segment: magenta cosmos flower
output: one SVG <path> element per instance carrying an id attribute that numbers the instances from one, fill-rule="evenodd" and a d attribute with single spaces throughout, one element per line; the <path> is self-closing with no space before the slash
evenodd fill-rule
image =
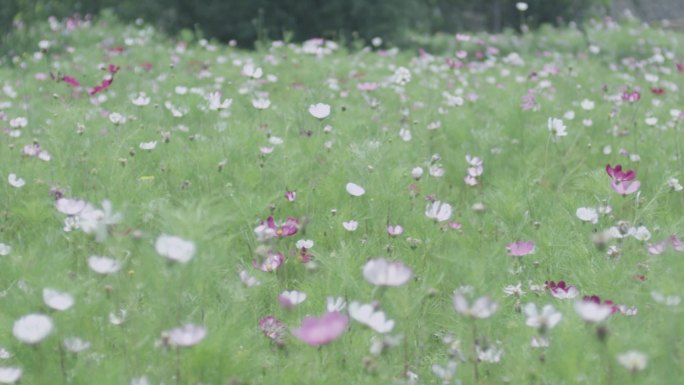
<path id="1" fill-rule="evenodd" d="M 289 217 L 284 223 L 277 223 L 272 216 L 269 216 L 265 222 L 264 222 L 254 230 L 258 237 L 265 239 L 273 237 L 281 238 L 291 236 L 297 233 L 299 226 L 298 219 Z"/>
<path id="2" fill-rule="evenodd" d="M 634 193 L 640 189 L 640 181 L 635 180 L 636 174 L 634 170 L 623 171 L 622 166 L 618 164 L 613 168 L 609 163 L 606 167 L 606 172 L 612 178 L 611 185 L 612 189 L 619 194 L 625 196 Z"/>
<path id="3" fill-rule="evenodd" d="M 331 342 L 338 338 L 346 329 L 348 322 L 348 317 L 336 311 L 326 313 L 326 314 L 318 318 L 309 316 L 304 318 L 300 327 L 292 330 L 292 334 L 298 339 L 309 345 L 316 346 L 320 346 Z"/>
<path id="4" fill-rule="evenodd" d="M 574 298 L 578 295 L 578 291 L 576 287 L 572 285 L 568 285 L 565 281 L 560 281 L 557 283 L 554 281 L 546 281 L 545 286 L 549 291 L 552 296 L 559 299 L 570 299 Z"/>
<path id="5" fill-rule="evenodd" d="M 533 253 L 535 250 L 535 244 L 531 241 L 518 241 L 513 243 L 509 243 L 506 248 L 510 256 L 517 257 L 524 256 Z"/>

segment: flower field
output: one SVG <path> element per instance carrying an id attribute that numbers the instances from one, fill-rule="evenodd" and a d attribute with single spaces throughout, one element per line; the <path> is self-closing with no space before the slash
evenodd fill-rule
<path id="1" fill-rule="evenodd" d="M 682 307 L 684 256 L 684 96 L 684 34 L 627 21 L 602 20 L 588 24 L 586 37 L 577 29 L 544 29 L 523 34 L 435 36 L 421 41 L 422 49 L 402 50 L 386 46 L 380 38 L 353 49 L 319 38 L 300 43 L 262 42 L 254 52 L 188 36 L 172 40 L 143 23 L 127 26 L 106 18 L 51 20 L 24 37 L 32 44 L 0 65 L 0 384 L 212 384 L 676 384 L 684 374 L 684 328 Z"/>

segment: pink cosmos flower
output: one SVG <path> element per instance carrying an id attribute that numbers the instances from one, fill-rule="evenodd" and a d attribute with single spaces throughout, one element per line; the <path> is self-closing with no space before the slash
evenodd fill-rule
<path id="1" fill-rule="evenodd" d="M 610 164 L 606 164 L 606 173 L 610 176 L 612 180 L 617 181 L 630 181 L 634 180 L 636 176 L 636 172 L 633 170 L 622 171 L 622 166 L 618 163 L 614 168 Z"/>
<path id="2" fill-rule="evenodd" d="M 611 182 L 611 188 L 617 193 L 624 196 L 634 193 L 638 191 L 640 187 L 640 183 L 638 180 L 630 181 L 619 181 L 619 182 L 615 180 Z"/>
<path id="3" fill-rule="evenodd" d="M 279 268 L 285 261 L 285 257 L 280 253 L 270 249 L 268 249 L 260 256 L 261 258 L 257 259 L 252 262 L 253 267 L 265 272 L 270 272 L 275 270 Z"/>
<path id="4" fill-rule="evenodd" d="M 402 234 L 404 230 L 402 226 L 400 225 L 390 225 L 387 227 L 387 231 L 390 236 L 398 236 Z"/>
<path id="5" fill-rule="evenodd" d="M 527 255 L 533 253 L 535 250 L 535 244 L 531 241 L 516 241 L 518 242 L 511 243 L 506 246 L 506 248 L 510 256 L 518 257 Z"/>
<path id="6" fill-rule="evenodd" d="M 670 242 L 674 250 L 680 252 L 684 251 L 684 244 L 676 235 L 672 235 L 670 238 Z"/>
<path id="7" fill-rule="evenodd" d="M 556 298 L 561 299 L 569 299 L 574 298 L 578 295 L 578 291 L 576 287 L 572 285 L 567 285 L 565 281 L 560 281 L 557 283 L 553 281 L 545 281 L 545 288 L 549 290 L 551 295 Z"/>
<path id="8" fill-rule="evenodd" d="M 629 91 L 624 91 L 622 95 L 622 99 L 623 101 L 633 103 L 639 101 L 641 96 L 640 92 L 637 90 L 630 91 L 628 90 Z"/>
<path id="9" fill-rule="evenodd" d="M 272 316 L 268 316 L 263 318 L 259 322 L 259 327 L 266 337 L 270 339 L 277 345 L 283 345 L 287 332 L 285 325 L 278 319 Z"/>
<path id="10" fill-rule="evenodd" d="M 319 318 L 313 317 L 305 317 L 300 327 L 292 330 L 292 335 L 298 339 L 309 345 L 316 346 L 320 346 L 329 343 L 333 341 L 343 334 L 348 324 L 348 317 L 336 311 L 327 313 Z"/>
<path id="11" fill-rule="evenodd" d="M 279 238 L 288 237 L 296 234 L 299 228 L 299 224 L 297 219 L 289 217 L 284 223 L 276 223 L 273 217 L 269 216 L 265 223 L 261 223 L 273 232 L 274 236 Z"/>
<path id="12" fill-rule="evenodd" d="M 378 88 L 378 84 L 373 82 L 366 82 L 364 83 L 360 83 L 357 85 L 357 89 L 360 91 L 365 91 L 367 92 L 376 90 Z"/>
<path id="13" fill-rule="evenodd" d="M 285 199 L 289 202 L 294 202 L 296 199 L 296 192 L 294 191 L 286 191 L 284 195 Z"/>
<path id="14" fill-rule="evenodd" d="M 75 78 L 71 76 L 63 76 L 62 79 L 64 82 L 75 88 L 81 86 L 79 81 Z"/>

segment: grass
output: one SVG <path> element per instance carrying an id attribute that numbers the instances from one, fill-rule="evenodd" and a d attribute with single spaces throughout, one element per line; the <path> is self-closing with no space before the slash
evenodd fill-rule
<path id="1" fill-rule="evenodd" d="M 669 110 L 682 107 L 683 76 L 674 65 L 683 60 L 682 35 L 632 23 L 591 25 L 589 37 L 600 52 L 591 53 L 577 30 L 547 30 L 525 35 L 473 36 L 469 43 L 438 36 L 427 42 L 448 52 L 469 51 L 463 68 L 448 68 L 444 56 L 419 56 L 407 51 L 388 56 L 373 48 L 351 52 L 340 49 L 323 56 L 305 54 L 299 45 L 272 46 L 256 52 L 241 51 L 211 42 L 176 43 L 146 26 L 123 26 L 105 18 L 72 30 L 49 31 L 44 24 L 24 33 L 37 45 L 1 65 L 3 127 L 0 175 L 5 181 L 12 172 L 27 182 L 22 188 L 0 183 L 0 241 L 12 248 L 0 261 L 0 343 L 11 355 L 0 366 L 23 368 L 22 384 L 118 384 L 461 383 L 470 384 L 675 383 L 683 375 L 681 307 L 656 303 L 650 294 L 683 295 L 678 273 L 684 266 L 680 253 L 669 247 L 661 255 L 650 255 L 646 245 L 684 234 L 684 194 L 668 187 L 668 178 L 682 178 L 681 123 Z M 368 351 L 374 331 L 351 319 L 347 331 L 325 347 L 311 347 L 289 335 L 280 348 L 259 331 L 259 319 L 272 314 L 290 329 L 298 327 L 305 315 L 323 315 L 327 295 L 378 305 L 396 324 L 390 335 L 403 335 L 402 343 L 376 356 Z M 82 230 L 63 231 L 65 215 L 55 209 L 51 188 L 99 207 L 107 199 L 123 217 L 100 242 Z M 275 272 L 262 272 L 252 266 L 261 243 L 253 231 L 271 214 L 279 221 L 292 216 L 301 222 L 296 236 L 264 242 L 288 257 Z M 593 295 L 639 309 L 635 316 L 616 313 L 600 325 L 610 332 L 603 343 L 596 336 L 596 326 L 583 321 L 573 307 L 583 295 Z M 383 256 L 412 268 L 413 278 L 401 287 L 376 288 L 361 275 L 367 260 Z M 529 303 L 553 305 L 564 317 L 549 333 L 549 348 L 530 348 L 530 339 L 537 334 L 520 308 Z M 470 285 L 474 296 L 488 295 L 499 307 L 488 319 L 472 319 L 454 311 L 453 290 Z M 16 320 L 31 313 L 49 314 L 56 326 L 49 336 L 33 346 L 12 336 Z M 652 235 L 647 242 L 628 237 L 607 242 L 620 250 L 619 257 L 609 257 L 591 238 L 623 220 L 626 227 L 646 226 Z M 193 241 L 197 251 L 187 264 L 175 264 L 158 255 L 154 244 L 161 233 Z M 623 197 L 612 191 L 604 168 L 607 163 L 637 170 L 640 192 Z M 182 348 L 166 344 L 162 333 L 187 323 L 206 326 L 207 337 L 195 346 Z M 459 231 L 425 217 L 426 198 L 451 203 Z M 579 289 L 579 297 L 564 301 L 529 287 L 563 279 Z M 64 312 L 52 311 L 41 298 L 44 287 L 72 294 L 76 305 Z M 116 274 L 98 275 L 87 266 L 91 255 L 110 256 L 124 265 Z M 639 350 L 649 358 L 645 370 L 631 373 L 615 359 L 628 350 Z M 605 204 L 613 208 L 595 224 L 580 222 L 575 209 Z M 484 171 L 476 187 L 466 186 L 467 154 L 483 158 Z M 474 343 L 502 347 L 500 362 L 479 362 L 473 358 Z M 308 299 L 288 312 L 279 305 L 277 295 L 285 290 L 305 291 Z M 517 259 L 508 255 L 506 245 L 519 240 L 534 241 L 535 252 Z M 110 63 L 121 67 L 109 88 L 91 97 L 88 91 L 102 80 Z M 313 239 L 313 263 L 299 263 L 295 241 Z M 549 117 L 563 118 L 569 134 L 554 141 L 546 126 Z M 224 111 L 210 111 L 206 97 L 212 90 L 233 101 Z M 67 351 L 62 340 L 77 335 L 92 345 L 80 354 Z M 51 154 L 50 162 L 22 154 L 22 149 L 34 141 Z M 331 115 L 320 121 L 309 114 L 308 106 L 321 102 L 332 106 Z M 458 362 L 453 379 L 436 377 L 432 366 Z M 411 70 L 411 79 L 405 86 L 394 83 L 391 76 L 400 65 Z M 255 81 L 240 73 L 247 62 L 263 69 L 264 75 Z M 642 98 L 636 103 L 621 102 L 623 90 L 640 88 Z M 534 89 L 536 108 L 523 111 L 520 98 Z M 262 283 L 246 288 L 237 274 L 243 269 Z M 366 194 L 355 198 L 344 190 L 349 181 L 364 187 Z M 29 124 L 12 137 L 11 119 L 26 117 Z M 524 296 L 506 296 L 502 288 L 520 283 Z M 126 310 L 125 323 L 113 326 L 108 314 Z M 251 104 L 258 97 L 270 99 L 271 107 L 258 111 Z M 130 100 L 144 91 L 152 102 L 136 107 Z M 478 60 L 474 52 L 493 46 L 500 52 Z M 448 105 L 444 92 L 462 96 L 462 105 Z M 357 91 L 360 82 L 377 82 L 376 91 Z M 356 232 L 346 232 L 341 223 L 353 219 L 359 223 Z M 386 228 L 399 223 L 406 231 L 392 238 Z M 61 79 L 66 75 L 77 78 L 83 87 L 73 88 Z M 420 166 L 426 171 L 418 181 L 411 178 L 411 169 Z M 428 168 L 443 166 L 444 177 L 429 176 Z M 37 54 L 39 39 L 52 43 L 43 54 Z M 125 124 L 112 124 L 112 112 L 126 117 Z M 142 150 L 139 143 L 157 141 L 154 150 Z M 591 111 L 580 107 L 584 98 L 596 103 Z M 411 131 L 411 141 L 401 140 L 399 129 Z M 650 87 L 665 87 L 664 95 L 651 94 Z M 285 191 L 296 191 L 293 203 L 284 198 Z M 655 127 L 644 122 L 650 116 L 659 118 Z M 427 130 L 432 122 L 441 122 L 440 129 Z M 650 84 L 644 74 L 658 75 Z"/>

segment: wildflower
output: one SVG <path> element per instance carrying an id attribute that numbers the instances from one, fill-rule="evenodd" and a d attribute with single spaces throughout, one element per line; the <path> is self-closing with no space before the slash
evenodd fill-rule
<path id="1" fill-rule="evenodd" d="M 11 246 L 8 245 L 3 243 L 0 243 L 0 256 L 8 256 L 11 251 Z"/>
<path id="2" fill-rule="evenodd" d="M 182 263 L 187 263 L 192 259 L 195 253 L 196 249 L 194 242 L 183 239 L 179 237 L 162 234 L 157 239 L 155 243 L 155 249 L 159 255 L 166 258 L 171 261 Z"/>
<path id="3" fill-rule="evenodd" d="M 684 187 L 682 186 L 677 178 L 670 178 L 667 183 L 669 188 L 671 188 L 673 191 L 678 192 L 684 190 Z"/>
<path id="4" fill-rule="evenodd" d="M 364 188 L 354 183 L 349 182 L 351 183 L 347 183 L 346 187 L 346 191 L 351 195 L 357 197 L 359 197 L 365 194 L 365 192 Z"/>
<path id="5" fill-rule="evenodd" d="M 314 346 L 320 346 L 331 342 L 339 337 L 346 329 L 348 322 L 348 317 L 338 312 L 329 312 L 319 318 L 309 317 L 304 318 L 300 327 L 292 330 L 292 335 L 307 344 Z"/>
<path id="6" fill-rule="evenodd" d="M 287 333 L 287 329 L 283 323 L 275 317 L 271 316 L 263 317 L 259 322 L 259 327 L 266 337 L 272 340 L 275 344 L 279 345 L 283 345 Z"/>
<path id="7" fill-rule="evenodd" d="M 338 312 L 343 310 L 346 306 L 347 304 L 343 297 L 332 297 L 328 296 L 326 299 L 326 308 L 328 312 L 338 311 Z"/>
<path id="8" fill-rule="evenodd" d="M 294 202 L 296 199 L 296 192 L 294 191 L 286 191 L 284 195 L 285 199 L 289 202 Z"/>
<path id="9" fill-rule="evenodd" d="M 627 90 L 623 92 L 622 96 L 622 100 L 626 102 L 633 103 L 634 103 L 640 100 L 641 95 L 639 91 L 635 90 L 631 91 Z"/>
<path id="10" fill-rule="evenodd" d="M 480 362 L 495 363 L 500 362 L 504 352 L 504 351 L 499 340 L 496 344 L 487 343 L 482 346 L 478 343 L 475 347 L 477 358 Z"/>
<path id="11" fill-rule="evenodd" d="M 393 329 L 395 322 L 394 320 L 388 320 L 384 312 L 377 310 L 370 304 L 361 304 L 357 302 L 351 302 L 348 307 L 349 315 L 355 320 L 369 327 L 379 333 L 388 333 Z"/>
<path id="12" fill-rule="evenodd" d="M 525 12 L 528 8 L 528 4 L 524 2 L 517 2 L 516 5 L 516 9 L 521 12 Z"/>
<path id="13" fill-rule="evenodd" d="M 644 370 L 647 365 L 647 356 L 643 353 L 636 351 L 629 351 L 619 355 L 618 354 L 617 361 L 628 370 L 633 373 Z"/>
<path id="14" fill-rule="evenodd" d="M 209 109 L 213 111 L 223 110 L 229 108 L 232 104 L 232 99 L 225 99 L 221 102 L 221 93 L 217 91 L 216 92 L 212 92 L 207 96 L 207 100 L 209 104 Z"/>
<path id="15" fill-rule="evenodd" d="M 594 224 L 598 223 L 598 212 L 595 208 L 587 207 L 581 207 L 576 210 L 576 215 L 580 220 Z"/>
<path id="16" fill-rule="evenodd" d="M 584 99 L 581 103 L 581 107 L 585 110 L 593 110 L 595 105 L 596 104 L 592 101 L 587 99 Z"/>
<path id="17" fill-rule="evenodd" d="M 193 324 L 187 324 L 180 327 L 164 332 L 168 337 L 170 343 L 176 346 L 183 347 L 189 347 L 197 344 L 203 340 L 206 336 L 207 332 L 205 327 Z"/>
<path id="18" fill-rule="evenodd" d="M 538 330 L 540 334 L 545 334 L 545 332 L 555 327 L 562 318 L 562 313 L 558 312 L 552 305 L 545 305 L 540 313 L 534 303 L 528 303 L 523 309 L 527 319 L 525 324 Z"/>
<path id="19" fill-rule="evenodd" d="M 305 301 L 307 297 L 306 293 L 301 292 L 293 290 L 291 291 L 284 291 L 278 296 L 278 300 L 281 306 L 286 309 L 291 309 L 295 306 Z"/>
<path id="20" fill-rule="evenodd" d="M 351 221 L 346 221 L 342 223 L 343 227 L 348 231 L 351 232 L 355 231 L 358 227 L 358 222 L 353 220 L 349 220 Z"/>
<path id="21" fill-rule="evenodd" d="M 576 312 L 581 316 L 585 321 L 593 323 L 598 323 L 603 321 L 607 319 L 613 312 L 613 307 L 609 305 L 605 304 L 597 303 L 591 300 L 583 300 L 575 303 L 574 307 Z"/>
<path id="22" fill-rule="evenodd" d="M 139 144 L 139 148 L 143 150 L 147 150 L 150 151 L 156 148 L 157 145 L 157 141 L 152 141 L 148 142 L 142 142 Z"/>
<path id="23" fill-rule="evenodd" d="M 271 103 L 270 99 L 264 98 L 257 98 L 252 100 L 252 104 L 254 108 L 260 110 L 264 110 L 270 107 Z"/>
<path id="24" fill-rule="evenodd" d="M 424 172 L 423 168 L 419 167 L 416 167 L 412 169 L 411 174 L 412 177 L 417 180 L 421 178 Z"/>
<path id="25" fill-rule="evenodd" d="M 274 271 L 280 267 L 284 262 L 285 258 L 282 254 L 267 247 L 263 248 L 257 248 L 257 254 L 259 258 L 254 260 L 252 263 L 254 267 L 262 271 L 267 272 Z"/>
<path id="26" fill-rule="evenodd" d="M 0 383 L 5 384 L 13 384 L 19 381 L 22 375 L 22 369 L 15 367 L 0 367 Z"/>
<path id="27" fill-rule="evenodd" d="M 506 294 L 506 296 L 514 296 L 519 297 L 525 294 L 526 293 L 522 290 L 521 283 L 519 283 L 515 285 L 509 285 L 503 288 L 504 294 Z"/>
<path id="28" fill-rule="evenodd" d="M 67 293 L 63 293 L 53 289 L 47 288 L 43 288 L 43 299 L 46 305 L 54 310 L 63 311 L 67 310 L 73 306 L 74 302 L 73 296 Z"/>
<path id="29" fill-rule="evenodd" d="M 86 201 L 72 198 L 60 198 L 55 201 L 55 208 L 60 212 L 67 215 L 72 216 L 76 215 L 82 211 L 88 204 Z"/>
<path id="30" fill-rule="evenodd" d="M 425 215 L 429 218 L 439 222 L 447 221 L 451 217 L 452 213 L 452 208 L 450 204 L 439 201 L 435 201 L 428 204 L 425 211 Z"/>
<path id="31" fill-rule="evenodd" d="M 412 276 L 412 272 L 410 268 L 399 261 L 391 262 L 383 258 L 369 260 L 364 266 L 363 271 L 364 278 L 369 282 L 377 286 L 400 286 L 408 282 Z"/>
<path id="32" fill-rule="evenodd" d="M 633 227 L 629 229 L 628 234 L 630 236 L 642 242 L 650 240 L 651 236 L 651 234 L 649 230 L 644 226 L 640 226 L 636 228 Z"/>
<path id="33" fill-rule="evenodd" d="M 387 231 L 390 236 L 398 236 L 402 234 L 404 230 L 402 226 L 398 225 L 392 226 L 394 225 L 390 225 L 387 227 Z"/>
<path id="34" fill-rule="evenodd" d="M 108 227 L 120 222 L 122 218 L 121 213 L 112 213 L 112 205 L 110 201 L 104 200 L 102 203 L 102 210 L 96 208 L 88 204 L 78 213 L 80 229 L 87 234 L 95 233 L 97 242 L 102 242 L 106 239 Z"/>
<path id="35" fill-rule="evenodd" d="M 554 137 L 554 141 L 561 137 L 567 136 L 566 127 L 564 123 L 561 119 L 553 118 L 548 118 L 548 128 L 551 133 Z"/>
<path id="36" fill-rule="evenodd" d="M 498 307 L 497 304 L 492 301 L 490 297 L 486 296 L 481 297 L 475 300 L 471 307 L 465 295 L 465 290 L 461 289 L 457 289 L 454 293 L 453 302 L 455 309 L 457 312 L 466 316 L 483 319 L 491 317 L 496 311 Z"/>
<path id="37" fill-rule="evenodd" d="M 150 97 L 147 96 L 145 92 L 140 92 L 139 94 L 132 99 L 132 103 L 137 106 L 145 106 L 149 104 L 150 102 Z"/>
<path id="38" fill-rule="evenodd" d="M 13 335 L 20 341 L 29 344 L 35 344 L 46 338 L 53 331 L 53 322 L 51 318 L 42 314 L 29 314 L 15 321 L 13 327 Z"/>
<path id="39" fill-rule="evenodd" d="M 403 67 L 398 67 L 395 71 L 392 78 L 393 82 L 397 84 L 398 85 L 403 86 L 410 82 L 411 78 L 411 73 L 407 68 Z"/>
<path id="40" fill-rule="evenodd" d="M 324 119 L 330 115 L 331 111 L 331 106 L 327 104 L 321 103 L 316 103 L 318 104 L 310 105 L 308 110 L 311 115 L 316 118 L 320 120 Z"/>
<path id="41" fill-rule="evenodd" d="M 111 258 L 103 256 L 90 256 L 88 259 L 88 264 L 91 269 L 96 273 L 105 275 L 115 273 L 119 271 L 121 267 L 121 263 Z"/>
<path id="42" fill-rule="evenodd" d="M 258 279 L 250 275 L 249 274 L 246 270 L 242 270 L 239 272 L 239 276 L 242 283 L 247 287 L 252 287 L 260 285 L 261 283 Z"/>
<path id="43" fill-rule="evenodd" d="M 68 337 L 64 339 L 62 344 L 67 351 L 74 353 L 78 353 L 88 349 L 91 345 L 89 342 L 78 337 Z"/>
<path id="44" fill-rule="evenodd" d="M 26 183 L 25 180 L 19 177 L 15 174 L 11 172 L 8 176 L 8 182 L 12 187 L 19 188 L 23 187 Z"/>
<path id="45" fill-rule="evenodd" d="M 518 241 L 513 243 L 509 243 L 506 248 L 510 256 L 519 257 L 534 253 L 535 249 L 535 244 L 531 241 Z"/>
<path id="46" fill-rule="evenodd" d="M 556 298 L 561 299 L 570 299 L 574 298 L 578 295 L 578 291 L 576 287 L 572 285 L 567 285 L 565 281 L 560 281 L 557 283 L 553 281 L 545 281 L 545 288 L 549 290 L 551 295 Z"/>
<path id="47" fill-rule="evenodd" d="M 451 384 L 455 376 L 457 367 L 458 365 L 457 361 L 451 360 L 447 362 L 445 368 L 437 364 L 433 364 L 431 368 L 433 373 L 442 380 L 442 384 L 445 385 Z"/>
<path id="48" fill-rule="evenodd" d="M 624 196 L 634 193 L 640 189 L 640 183 L 637 179 L 633 181 L 611 181 L 611 188 L 617 193 Z"/>

